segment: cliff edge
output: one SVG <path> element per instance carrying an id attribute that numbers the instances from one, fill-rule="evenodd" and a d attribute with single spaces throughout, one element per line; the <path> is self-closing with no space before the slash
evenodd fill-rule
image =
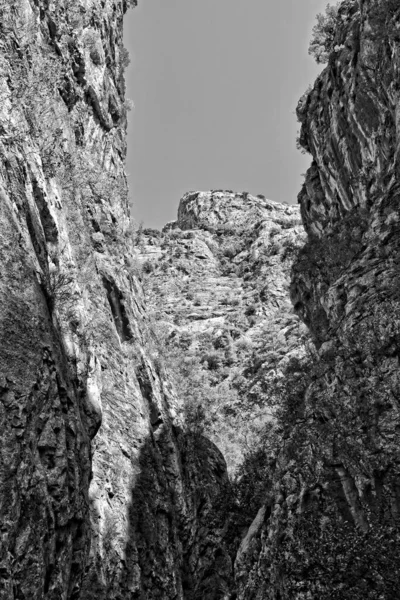
<path id="1" fill-rule="evenodd" d="M 327 66 L 298 105 L 298 116 L 302 125 L 299 143 L 313 156 L 299 200 L 308 239 L 292 270 L 291 295 L 296 311 L 310 329 L 315 345 L 300 395 L 293 387 L 286 400 L 293 412 L 282 421 L 286 426 L 286 449 L 281 452 L 275 477 L 275 488 L 256 524 L 252 538 L 242 547 L 236 562 L 240 598 L 397 599 L 400 580 L 399 480 L 399 310 L 400 306 L 398 213 L 399 191 L 399 97 L 398 74 L 400 61 L 399 4 L 386 0 L 346 1 L 339 5 Z"/>

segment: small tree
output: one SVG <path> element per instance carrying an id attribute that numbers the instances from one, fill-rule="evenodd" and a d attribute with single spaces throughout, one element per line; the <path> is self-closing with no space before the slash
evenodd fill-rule
<path id="1" fill-rule="evenodd" d="M 315 59 L 318 64 L 323 64 L 327 63 L 330 54 L 334 48 L 334 44 L 337 27 L 339 3 L 335 5 L 327 5 L 325 14 L 319 13 L 316 18 L 317 21 L 312 30 L 312 37 L 310 43 L 308 52 Z"/>

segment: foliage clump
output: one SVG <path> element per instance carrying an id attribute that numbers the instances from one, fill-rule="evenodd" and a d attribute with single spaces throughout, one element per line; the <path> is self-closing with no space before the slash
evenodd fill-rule
<path id="1" fill-rule="evenodd" d="M 309 54 L 314 57 L 314 58 L 318 64 L 323 64 L 327 63 L 330 54 L 335 46 L 335 38 L 337 29 L 339 4 L 333 5 L 328 4 L 326 8 L 325 14 L 321 13 L 317 14 L 316 21 L 317 21 L 312 30 L 312 36 L 309 47 Z"/>

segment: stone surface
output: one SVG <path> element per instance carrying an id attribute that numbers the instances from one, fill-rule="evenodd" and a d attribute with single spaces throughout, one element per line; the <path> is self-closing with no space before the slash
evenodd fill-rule
<path id="1" fill-rule="evenodd" d="M 246 194 L 223 191 L 186 193 L 179 206 L 178 218 L 161 232 L 133 230 L 130 221 L 124 169 L 126 125 L 123 72 L 122 23 L 126 1 L 19 0 L 13 4 L 0 0 L 0 425 L 0 599 L 69 600 L 165 599 L 178 600 L 306 600 L 395 600 L 400 584 L 399 350 L 398 133 L 399 8 L 395 0 L 342 1 L 334 49 L 326 68 L 299 104 L 300 142 L 314 158 L 298 200 L 308 237 L 291 272 L 291 294 L 295 311 L 309 328 L 315 345 L 303 349 L 307 336 L 288 302 L 289 273 L 295 253 L 304 239 L 297 209 Z M 235 472 L 242 459 L 248 433 L 255 444 L 265 428 L 261 452 L 242 466 L 242 506 L 233 493 L 221 447 Z M 246 503 L 252 506 L 253 524 L 234 516 Z M 261 428 L 248 427 L 249 417 L 256 415 Z M 271 405 L 275 411 L 273 427 L 267 428 Z"/>
<path id="2" fill-rule="evenodd" d="M 142 291 L 132 266 L 134 262 L 124 166 L 126 147 L 126 119 L 123 72 L 122 22 L 126 1 L 19 0 L 12 5 L 1 0 L 0 167 L 0 295 L 0 417 L 2 433 L 0 445 L 0 598 L 6 600 L 149 598 L 224 598 L 232 575 L 232 562 L 224 547 L 225 517 L 223 500 L 230 489 L 224 459 L 212 443 L 199 436 L 193 437 L 183 428 L 178 403 L 167 373 L 151 357 L 151 336 Z"/>
<path id="3" fill-rule="evenodd" d="M 398 598 L 400 546 L 399 513 L 400 504 L 399 415 L 399 250 L 398 75 L 400 52 L 398 3 L 384 0 L 365 0 L 361 2 L 344 1 L 340 5 L 335 44 L 327 66 L 297 108 L 302 127 L 300 142 L 314 158 L 299 199 L 308 239 L 297 260 L 292 274 L 291 295 L 297 312 L 309 327 L 316 346 L 301 395 L 297 398 L 286 435 L 286 444 L 276 466 L 274 489 L 259 520 L 254 523 L 254 534 L 236 560 L 238 598 L 264 599 L 393 599 Z"/>
<path id="4" fill-rule="evenodd" d="M 290 270 L 295 253 L 304 242 L 305 238 L 297 207 L 283 205 L 245 193 L 215 190 L 208 192 L 188 192 L 179 203 L 177 221 L 168 224 L 161 232 L 146 229 L 136 234 L 136 249 L 146 304 L 153 329 L 159 334 L 162 358 L 175 376 L 176 386 L 194 420 L 202 410 L 205 431 L 222 451 L 233 474 L 243 460 L 244 453 L 257 444 L 260 433 L 271 416 L 272 409 L 268 399 L 271 380 L 281 377 L 287 360 L 304 352 L 305 328 L 294 313 L 289 298 Z"/>

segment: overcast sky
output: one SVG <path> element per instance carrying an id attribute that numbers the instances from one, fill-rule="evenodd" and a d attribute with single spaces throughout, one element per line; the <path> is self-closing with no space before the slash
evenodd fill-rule
<path id="1" fill-rule="evenodd" d="M 161 228 L 166 222 L 175 218 L 180 197 L 188 190 L 229 189 L 263 195 L 273 200 L 295 203 L 301 184 L 301 175 L 308 167 L 311 159 L 296 150 L 296 134 L 298 127 L 294 113 L 298 99 L 320 70 L 307 52 L 312 27 L 317 13 L 323 11 L 327 2 L 322 0 L 140 0 L 138 7 L 128 12 L 125 22 L 125 44 L 130 53 L 131 63 L 127 71 L 127 95 L 136 104 L 129 117 L 127 170 L 129 174 L 134 219 L 150 227 Z"/>

